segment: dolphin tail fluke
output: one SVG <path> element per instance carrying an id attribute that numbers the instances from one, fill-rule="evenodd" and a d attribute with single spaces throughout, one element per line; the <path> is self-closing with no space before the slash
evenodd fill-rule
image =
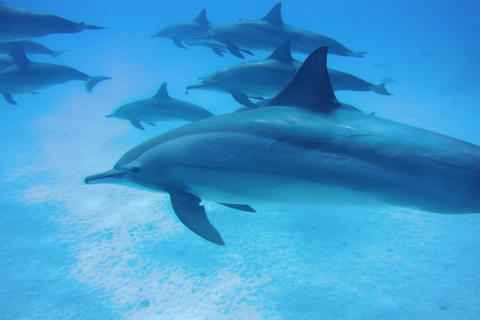
<path id="1" fill-rule="evenodd" d="M 54 58 L 57 58 L 59 55 L 69 50 L 67 49 L 59 51 L 56 52 L 54 52 L 50 55 Z"/>
<path id="2" fill-rule="evenodd" d="M 11 94 L 3 94 L 4 98 L 7 102 L 8 103 L 14 105 L 18 105 L 18 104 L 13 98 Z"/>
<path id="3" fill-rule="evenodd" d="M 359 57 L 363 58 L 366 53 L 367 55 L 367 52 L 349 52 L 349 56 L 358 57 Z"/>
<path id="4" fill-rule="evenodd" d="M 85 87 L 88 92 L 92 92 L 93 88 L 100 82 L 107 80 L 112 79 L 111 77 L 99 76 L 95 77 L 90 77 L 85 83 Z"/>
<path id="5" fill-rule="evenodd" d="M 371 86 L 372 91 L 373 91 L 379 94 L 384 95 L 391 95 L 393 94 L 389 93 L 385 87 L 385 83 L 380 84 Z"/>
<path id="6" fill-rule="evenodd" d="M 244 59 L 246 59 L 245 58 L 236 45 L 231 43 L 228 43 L 227 46 L 228 49 L 231 54 L 239 58 Z"/>
<path id="7" fill-rule="evenodd" d="M 231 94 L 234 99 L 240 104 L 250 108 L 257 108 L 257 104 L 256 106 L 245 94 L 235 91 L 232 91 Z"/>
<path id="8" fill-rule="evenodd" d="M 176 189 L 174 189 L 169 191 L 172 206 L 175 213 L 182 223 L 194 232 L 205 239 L 218 245 L 225 245 L 224 241 L 219 233 L 210 222 L 207 217 L 204 206 L 200 206 L 201 199 L 192 194 Z"/>

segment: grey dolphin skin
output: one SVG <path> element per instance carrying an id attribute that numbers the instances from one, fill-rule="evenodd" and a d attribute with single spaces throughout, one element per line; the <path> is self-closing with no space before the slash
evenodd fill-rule
<path id="1" fill-rule="evenodd" d="M 214 116 L 211 112 L 197 105 L 184 101 L 170 97 L 167 91 L 167 84 L 163 83 L 158 91 L 152 98 L 135 101 L 122 106 L 116 109 L 114 113 L 106 116 L 108 118 L 116 118 L 128 120 L 138 129 L 145 130 L 140 121 L 151 125 L 156 122 L 171 121 L 189 121 L 191 122 Z"/>
<path id="2" fill-rule="evenodd" d="M 0 92 L 8 103 L 16 105 L 17 103 L 12 99 L 12 94 L 17 94 L 30 93 L 44 88 L 74 80 L 84 81 L 86 89 L 91 92 L 94 86 L 100 82 L 112 78 L 108 77 L 92 77 L 70 67 L 61 65 L 44 63 L 32 62 L 26 57 L 21 46 L 15 46 L 10 55 L 16 63 L 0 71 Z"/>
<path id="3" fill-rule="evenodd" d="M 15 45 L 20 45 L 26 54 L 40 54 L 49 55 L 54 58 L 58 57 L 61 54 L 67 51 L 67 50 L 58 51 L 54 51 L 38 43 L 28 40 L 23 41 L 19 41 L 9 42 L 0 43 L 0 53 L 4 53 L 7 54 L 11 52 Z"/>
<path id="4" fill-rule="evenodd" d="M 241 104 L 252 108 L 257 107 L 247 98 L 252 97 L 271 97 L 279 93 L 287 84 L 301 65 L 301 62 L 293 59 L 290 50 L 290 40 L 286 40 L 266 59 L 245 62 L 226 68 L 202 78 L 201 83 L 188 86 L 186 90 L 199 89 L 203 89 L 231 93 L 235 100 Z M 373 91 L 380 94 L 389 95 L 391 94 L 385 89 L 384 84 L 375 85 L 350 74 L 332 69 L 328 69 L 331 82 L 334 90 Z"/>
<path id="5" fill-rule="evenodd" d="M 213 39 L 226 45 L 231 53 L 236 56 L 243 59 L 244 57 L 238 48 L 240 47 L 245 49 L 252 50 L 272 51 L 287 39 L 291 39 L 292 51 L 305 54 L 309 54 L 317 48 L 321 46 L 329 46 L 329 53 L 342 56 L 347 56 L 362 57 L 367 52 L 353 52 L 338 42 L 331 38 L 325 36 L 288 25 L 283 22 L 281 14 L 281 3 L 277 3 L 263 19 L 250 21 L 241 21 L 220 26 L 213 28 L 202 38 Z"/>
<path id="6" fill-rule="evenodd" d="M 7 42 L 23 40 L 27 40 L 31 38 L 40 37 L 56 33 L 76 33 L 87 29 L 92 30 L 104 29 L 105 28 L 92 25 L 87 25 L 83 22 L 77 23 L 54 15 L 37 12 L 13 6 L 0 2 L 0 42 Z"/>
<path id="7" fill-rule="evenodd" d="M 221 236 L 208 220 L 200 199 L 230 204 L 253 203 L 289 203 L 340 206 L 403 207 L 432 212 L 454 214 L 480 212 L 480 147 L 443 135 L 346 109 L 336 99 L 331 87 L 326 66 L 327 47 L 322 47 L 312 53 L 286 87 L 265 106 L 249 111 L 228 114 L 204 119 L 167 132 L 145 142 L 127 152 L 110 171 L 86 177 L 85 184 L 110 183 L 169 193 L 173 209 L 181 221 L 193 231 L 209 241 L 221 245 L 225 244 Z"/>

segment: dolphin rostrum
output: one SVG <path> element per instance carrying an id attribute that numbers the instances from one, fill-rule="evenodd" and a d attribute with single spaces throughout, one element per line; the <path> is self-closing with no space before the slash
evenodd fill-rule
<path id="1" fill-rule="evenodd" d="M 32 62 L 26 57 L 20 45 L 15 46 L 10 55 L 16 63 L 0 71 L 0 92 L 8 103 L 16 105 L 17 103 L 12 99 L 12 94 L 18 94 L 34 92 L 40 89 L 74 80 L 85 81 L 85 87 L 90 93 L 94 86 L 98 83 L 112 78 L 108 77 L 92 77 L 70 67 L 56 64 Z"/>
<path id="2" fill-rule="evenodd" d="M 152 98 L 135 101 L 122 106 L 116 109 L 114 113 L 106 116 L 108 118 L 116 118 L 128 120 L 138 129 L 145 130 L 140 121 L 152 125 L 156 122 L 171 121 L 195 121 L 214 116 L 211 112 L 195 104 L 170 97 L 167 91 L 167 84 L 163 83 L 158 91 Z"/>
<path id="3" fill-rule="evenodd" d="M 38 43 L 28 40 L 23 41 L 19 41 L 9 42 L 0 43 L 0 53 L 4 53 L 9 54 L 15 45 L 21 45 L 21 46 L 26 54 L 43 54 L 52 56 L 54 58 L 58 57 L 61 54 L 68 50 L 54 51 Z"/>
<path id="4" fill-rule="evenodd" d="M 25 40 L 36 37 L 40 37 L 56 33 L 76 33 L 87 29 L 96 30 L 105 28 L 92 25 L 87 25 L 83 22 L 77 23 L 71 21 L 54 15 L 43 13 L 33 11 L 13 6 L 0 2 L 0 42 L 7 42 Z"/>
<path id="5" fill-rule="evenodd" d="M 309 54 L 320 46 L 329 46 L 329 53 L 342 56 L 347 56 L 362 57 L 367 52 L 353 52 L 338 42 L 331 38 L 325 36 L 288 25 L 283 22 L 281 14 L 281 3 L 277 3 L 263 19 L 250 21 L 240 21 L 215 27 L 208 31 L 206 35 L 200 38 L 213 39 L 226 45 L 231 53 L 236 56 L 243 59 L 244 57 L 240 51 L 239 47 L 250 50 L 274 51 L 285 39 L 291 39 L 292 51 L 305 54 Z"/>
<path id="6" fill-rule="evenodd" d="M 440 213 L 480 213 L 480 147 L 454 138 L 347 109 L 338 102 L 331 88 L 326 65 L 327 47 L 320 47 L 309 56 L 286 87 L 264 106 L 253 110 L 212 117 L 169 131 L 145 142 L 127 152 L 110 171 L 85 178 L 86 184 L 109 183 L 132 186 L 170 194 L 173 209 L 181 221 L 193 231 L 211 242 L 224 245 L 221 236 L 208 220 L 200 199 L 226 203 L 295 203 L 339 206 L 404 207 Z"/>
<path id="7" fill-rule="evenodd" d="M 245 62 L 229 67 L 208 75 L 201 80 L 201 83 L 188 86 L 186 90 L 197 89 L 204 89 L 230 93 L 239 104 L 254 108 L 253 102 L 248 99 L 250 97 L 271 97 L 279 93 L 287 84 L 301 65 L 301 62 L 293 59 L 290 50 L 290 40 L 286 40 L 266 59 Z M 391 94 L 385 89 L 384 84 L 375 85 L 364 80 L 347 73 L 331 69 L 328 69 L 330 79 L 334 90 L 373 91 L 380 94 L 389 95 Z"/>

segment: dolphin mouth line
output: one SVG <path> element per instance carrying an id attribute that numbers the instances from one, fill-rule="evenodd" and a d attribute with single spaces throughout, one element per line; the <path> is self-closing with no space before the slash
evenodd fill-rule
<path id="1" fill-rule="evenodd" d="M 127 174 L 117 169 L 113 169 L 111 170 L 97 174 L 86 177 L 84 181 L 87 184 L 91 184 L 104 183 L 106 179 L 115 179 L 122 180 L 126 175 Z"/>

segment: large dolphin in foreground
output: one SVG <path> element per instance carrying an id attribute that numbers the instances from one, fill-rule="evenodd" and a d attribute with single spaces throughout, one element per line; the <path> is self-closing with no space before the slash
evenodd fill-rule
<path id="1" fill-rule="evenodd" d="M 201 80 L 201 83 L 188 86 L 186 90 L 199 89 L 204 89 L 230 93 L 234 98 L 239 103 L 249 107 L 255 107 L 248 97 L 261 98 L 272 97 L 279 93 L 291 79 L 301 65 L 301 62 L 293 59 L 290 50 L 290 40 L 286 40 L 266 59 L 243 62 L 226 68 L 208 75 Z M 386 95 L 390 95 L 383 84 L 375 85 L 364 80 L 347 73 L 331 69 L 328 69 L 330 79 L 334 90 L 373 91 L 380 94 Z"/>
<path id="2" fill-rule="evenodd" d="M 200 40 L 198 39 L 206 35 L 209 30 L 215 27 L 208 19 L 206 13 L 206 9 L 202 9 L 198 16 L 192 21 L 172 25 L 164 28 L 150 37 L 159 37 L 171 39 L 178 48 L 186 49 L 183 43 L 185 43 L 191 46 L 202 46 L 210 48 L 216 55 L 224 56 L 223 53 L 227 52 L 225 45 L 211 41 Z M 254 55 L 249 50 L 239 49 L 242 52 L 250 55 Z"/>
<path id="3" fill-rule="evenodd" d="M 145 130 L 140 121 L 151 125 L 155 122 L 172 121 L 195 121 L 214 116 L 211 112 L 195 104 L 170 97 L 167 91 L 167 84 L 163 83 L 158 91 L 152 98 L 135 101 L 122 106 L 116 109 L 114 113 L 106 116 L 108 118 L 116 118 L 128 120 L 138 129 Z"/>
<path id="4" fill-rule="evenodd" d="M 329 53 L 342 56 L 347 56 L 362 57 L 367 52 L 353 52 L 338 42 L 331 38 L 285 24 L 282 19 L 281 12 L 281 3 L 277 3 L 263 19 L 251 21 L 240 21 L 216 27 L 208 31 L 202 38 L 215 40 L 226 45 L 231 53 L 236 56 L 243 59 L 244 57 L 238 47 L 251 50 L 274 51 L 285 39 L 291 39 L 292 51 L 305 54 L 309 54 L 320 46 L 329 46 Z"/>
<path id="5" fill-rule="evenodd" d="M 44 88 L 74 80 L 84 81 L 86 89 L 91 92 L 94 86 L 98 83 L 112 78 L 108 77 L 92 77 L 70 67 L 56 64 L 32 62 L 25 56 L 21 46 L 16 46 L 13 50 L 10 55 L 16 63 L 0 71 L 0 92 L 8 103 L 16 105 L 17 104 L 12 97 L 12 94 L 20 94 L 34 92 Z"/>
<path id="6" fill-rule="evenodd" d="M 0 2 L 0 42 L 7 42 L 25 40 L 32 38 L 45 36 L 50 34 L 59 33 L 76 33 L 87 29 L 96 30 L 105 28 L 92 25 L 87 25 L 83 22 L 77 23 L 71 21 L 54 15 L 37 12 L 13 6 Z"/>
<path id="7" fill-rule="evenodd" d="M 86 184 L 109 183 L 131 186 L 169 194 L 173 209 L 181 221 L 192 230 L 209 241 L 223 246 L 224 241 L 208 219 L 200 199 L 229 203 L 293 203 L 341 206 L 404 207 L 440 213 L 480 213 L 480 147 L 443 135 L 346 109 L 336 99 L 331 87 L 326 66 L 327 47 L 322 47 L 311 54 L 286 87 L 262 108 L 208 118 L 167 132 L 145 142 L 129 151 L 117 162 L 112 170 L 85 178 Z"/>
<path id="8" fill-rule="evenodd" d="M 0 53 L 9 54 L 16 45 L 20 45 L 23 49 L 26 54 L 42 54 L 49 55 L 54 58 L 58 57 L 59 55 L 63 53 L 68 50 L 54 51 L 38 43 L 28 40 L 24 40 L 26 41 L 22 41 L 6 42 L 0 43 Z"/>

